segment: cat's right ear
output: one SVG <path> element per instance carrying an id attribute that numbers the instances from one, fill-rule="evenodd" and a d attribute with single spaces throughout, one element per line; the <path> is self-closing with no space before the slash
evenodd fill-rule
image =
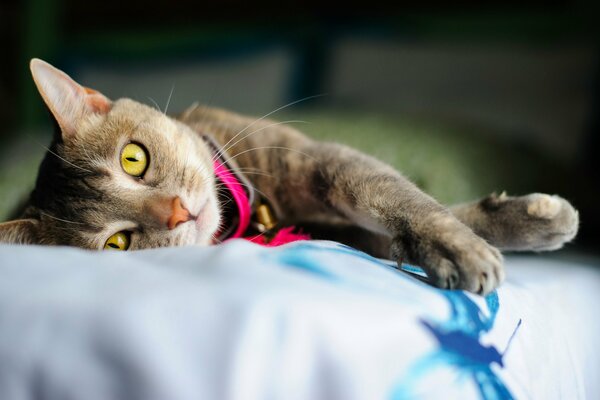
<path id="1" fill-rule="evenodd" d="M 19 244 L 33 244 L 37 243 L 38 220 L 32 219 L 19 219 L 21 220 L 16 220 L 0 223 L 0 243 Z"/>
<path id="2" fill-rule="evenodd" d="M 112 106 L 111 101 L 99 92 L 80 85 L 63 72 L 42 60 L 34 58 L 29 62 L 34 81 L 43 99 L 55 118 L 62 132 L 63 138 L 72 136 L 76 134 L 80 121 L 92 114 L 105 114 L 109 112 Z"/>

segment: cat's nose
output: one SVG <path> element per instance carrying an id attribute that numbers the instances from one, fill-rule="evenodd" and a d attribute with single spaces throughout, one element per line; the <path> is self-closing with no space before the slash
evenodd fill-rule
<path id="1" fill-rule="evenodd" d="M 173 198 L 154 199 L 147 203 L 145 209 L 155 220 L 160 225 L 165 226 L 170 230 L 175 229 L 179 224 L 195 219 L 185 207 L 178 196 Z"/>
<path id="2" fill-rule="evenodd" d="M 171 230 L 181 223 L 183 223 L 192 220 L 193 218 L 187 209 L 182 205 L 179 197 L 174 197 L 172 204 L 172 212 L 167 222 L 167 227 Z"/>

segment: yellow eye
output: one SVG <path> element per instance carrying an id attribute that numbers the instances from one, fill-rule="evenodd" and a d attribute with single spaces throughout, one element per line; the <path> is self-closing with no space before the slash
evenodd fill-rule
<path id="1" fill-rule="evenodd" d="M 130 233 L 125 231 L 121 231 L 112 235 L 106 242 L 104 246 L 104 250 L 119 250 L 124 251 L 128 249 L 130 245 Z"/>
<path id="2" fill-rule="evenodd" d="M 139 145 L 134 143 L 128 143 L 123 149 L 121 153 L 121 164 L 124 171 L 128 174 L 135 177 L 141 177 L 145 172 L 147 168 L 148 164 L 148 157 L 147 153 L 145 149 Z"/>

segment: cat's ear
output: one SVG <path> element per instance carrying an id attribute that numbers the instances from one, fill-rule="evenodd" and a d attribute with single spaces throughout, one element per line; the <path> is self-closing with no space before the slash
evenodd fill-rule
<path id="1" fill-rule="evenodd" d="M 0 243 L 21 244 L 33 244 L 37 243 L 38 220 L 32 219 L 19 219 L 21 220 L 16 220 L 0 223 Z"/>
<path id="2" fill-rule="evenodd" d="M 110 111 L 112 104 L 109 99 L 97 91 L 81 86 L 66 74 L 40 59 L 33 58 L 30 63 L 30 67 L 34 81 L 43 99 L 58 123 L 62 131 L 63 137 L 68 137 L 76 134 L 80 121 L 91 114 L 105 114 Z"/>

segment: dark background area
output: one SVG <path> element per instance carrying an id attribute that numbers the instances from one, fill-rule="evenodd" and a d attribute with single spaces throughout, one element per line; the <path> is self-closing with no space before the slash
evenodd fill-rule
<path id="1" fill-rule="evenodd" d="M 448 126 L 491 141 L 506 144 L 536 172 L 536 184 L 526 190 L 557 192 L 570 199 L 581 210 L 582 224 L 578 245 L 597 252 L 600 235 L 598 168 L 598 105 L 600 100 L 599 33 L 594 2 L 485 2 L 394 4 L 384 1 L 336 4 L 311 1 L 274 2 L 123 1 L 107 0 L 102 2 L 29 0 L 0 2 L 0 32 L 4 43 L 0 74 L 0 142 L 6 150 L 23 131 L 46 138 L 49 120 L 29 75 L 29 58 L 38 57 L 53 63 L 87 85 L 99 88 L 112 98 L 127 96 L 164 108 L 171 90 L 175 91 L 168 111 L 180 111 L 195 100 L 260 116 L 284 104 L 310 96 L 325 94 L 299 104 L 305 108 L 361 113 L 381 113 Z M 510 154 L 496 168 L 512 164 Z M 510 171 L 518 181 L 520 172 Z"/>

